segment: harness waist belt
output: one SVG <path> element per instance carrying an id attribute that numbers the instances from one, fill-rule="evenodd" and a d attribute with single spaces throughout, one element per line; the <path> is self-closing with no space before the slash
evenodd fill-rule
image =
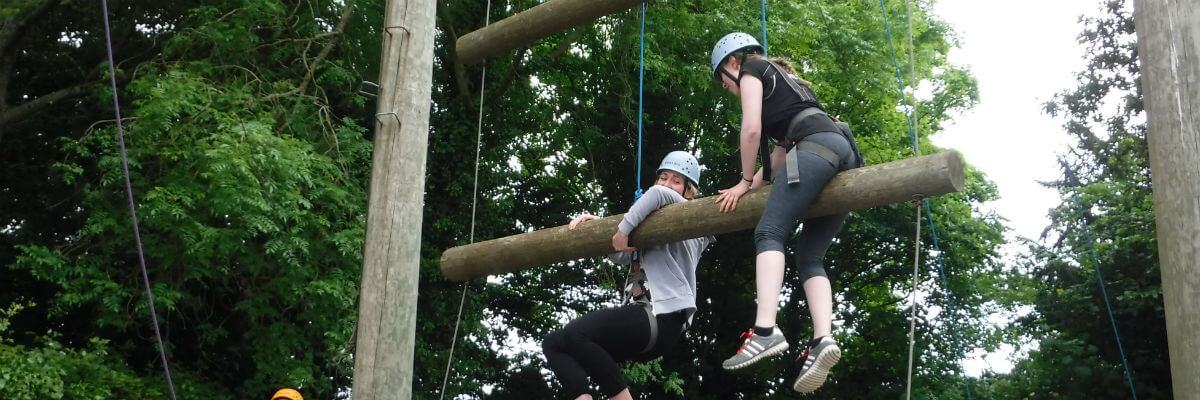
<path id="1" fill-rule="evenodd" d="M 823 159 L 836 169 L 840 169 L 841 162 L 839 156 L 833 151 L 827 147 L 818 143 L 802 140 L 811 132 L 798 132 L 797 126 L 804 120 L 819 115 L 832 120 L 827 114 L 817 107 L 811 107 L 803 110 L 789 121 L 785 146 L 788 150 L 786 158 L 787 167 L 787 180 L 788 184 L 798 183 L 800 180 L 798 172 L 799 162 L 799 152 L 803 151 L 815 154 Z"/>
<path id="2" fill-rule="evenodd" d="M 649 320 L 650 333 L 648 342 L 645 348 L 640 353 L 645 353 L 651 350 L 656 343 L 658 334 L 658 326 L 657 319 L 654 313 L 652 303 L 647 301 L 648 302 L 642 302 L 643 308 L 646 312 Z"/>
<path id="3" fill-rule="evenodd" d="M 787 130 L 784 134 L 784 145 L 790 150 L 791 146 L 813 133 L 825 131 L 836 132 L 837 128 L 836 124 L 832 118 L 828 114 L 818 107 L 810 107 L 801 111 L 791 118 L 787 125 Z"/>

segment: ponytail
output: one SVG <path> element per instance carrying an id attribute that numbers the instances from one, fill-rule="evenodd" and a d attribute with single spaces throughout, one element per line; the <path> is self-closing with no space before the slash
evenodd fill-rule
<path id="1" fill-rule="evenodd" d="M 778 65 L 785 72 L 791 75 L 804 85 L 811 87 L 812 83 L 802 78 L 800 78 L 793 66 L 788 60 L 780 57 L 775 57 L 768 60 Z M 742 61 L 748 59 L 752 60 L 757 59 L 764 59 L 763 55 L 756 53 L 749 53 L 744 56 Z"/>
<path id="2" fill-rule="evenodd" d="M 807 86 L 811 87 L 812 83 L 804 79 L 799 77 L 799 74 L 795 70 L 792 65 L 789 61 L 783 58 L 779 57 L 775 57 L 770 59 L 770 60 L 778 65 L 786 72 L 792 75 L 801 83 Z"/>

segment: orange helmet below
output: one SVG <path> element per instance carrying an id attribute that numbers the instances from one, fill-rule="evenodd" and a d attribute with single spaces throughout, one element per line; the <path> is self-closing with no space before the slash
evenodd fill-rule
<path id="1" fill-rule="evenodd" d="M 297 391 L 293 389 L 289 388 L 285 388 L 277 391 L 271 398 L 271 400 L 303 400 L 302 395 Z"/>

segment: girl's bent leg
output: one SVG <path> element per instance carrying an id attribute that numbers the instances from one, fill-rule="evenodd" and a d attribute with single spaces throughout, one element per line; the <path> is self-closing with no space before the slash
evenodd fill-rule
<path id="1" fill-rule="evenodd" d="M 570 348 L 573 344 L 568 341 L 568 335 L 565 329 L 555 330 L 545 338 L 542 345 L 548 368 L 553 372 L 563 386 L 564 392 L 569 396 L 577 396 L 576 400 L 585 399 L 591 400 L 591 396 L 586 394 L 588 386 L 587 373 L 583 367 L 569 352 Z"/>
<path id="2" fill-rule="evenodd" d="M 832 306 L 832 295 L 831 284 L 823 265 L 823 260 L 832 242 L 844 224 L 847 214 L 843 213 L 811 219 L 804 224 L 796 247 L 796 267 L 803 283 L 806 299 L 813 322 L 813 337 L 817 338 L 831 334 Z"/>
<path id="3" fill-rule="evenodd" d="M 642 305 L 628 305 L 622 307 L 599 310 L 589 313 L 570 322 L 563 328 L 549 335 L 543 345 L 549 367 L 561 381 L 567 394 L 571 396 L 580 396 L 587 391 L 587 377 L 591 377 L 604 394 L 619 393 L 627 387 L 618 362 L 629 359 L 644 349 L 649 338 L 649 322 Z"/>
<path id="4" fill-rule="evenodd" d="M 832 309 L 832 298 L 830 281 L 824 276 L 816 276 L 809 279 L 803 283 L 806 299 L 813 322 L 813 338 L 817 338 L 831 334 Z"/>
<path id="5" fill-rule="evenodd" d="M 775 326 L 778 307 L 778 300 L 784 279 L 785 265 L 785 257 L 783 251 L 771 251 L 760 252 L 756 258 L 756 286 L 757 308 L 755 320 L 755 326 L 766 328 Z"/>
<path id="6" fill-rule="evenodd" d="M 755 231 L 756 248 L 758 255 L 756 259 L 756 285 L 758 302 L 755 325 L 761 327 L 770 327 L 775 325 L 779 294 L 782 287 L 785 266 L 784 259 L 785 244 L 795 229 L 800 219 L 830 180 L 838 171 L 826 161 L 813 153 L 801 152 L 797 154 L 799 162 L 796 172 L 801 180 L 794 184 L 782 179 L 773 184 L 766 206 Z M 793 173 L 786 165 L 780 172 L 780 177 L 785 177 Z M 810 230 L 807 226 L 811 223 L 806 221 L 804 230 Z"/>

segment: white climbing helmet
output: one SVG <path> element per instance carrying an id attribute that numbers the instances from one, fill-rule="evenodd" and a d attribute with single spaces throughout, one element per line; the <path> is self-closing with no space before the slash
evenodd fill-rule
<path id="1" fill-rule="evenodd" d="M 664 170 L 668 170 L 679 173 L 689 180 L 694 185 L 699 186 L 700 172 L 700 167 L 698 161 L 692 154 L 682 151 L 673 151 L 664 158 L 656 171 L 656 175 Z"/>
<path id="2" fill-rule="evenodd" d="M 711 57 L 711 70 L 714 80 L 720 82 L 722 78 L 717 74 L 719 65 L 725 59 L 731 54 L 739 51 L 746 50 L 759 53 L 764 53 L 764 48 L 754 37 L 748 34 L 740 32 L 733 32 L 722 37 L 716 44 L 713 49 Z"/>

